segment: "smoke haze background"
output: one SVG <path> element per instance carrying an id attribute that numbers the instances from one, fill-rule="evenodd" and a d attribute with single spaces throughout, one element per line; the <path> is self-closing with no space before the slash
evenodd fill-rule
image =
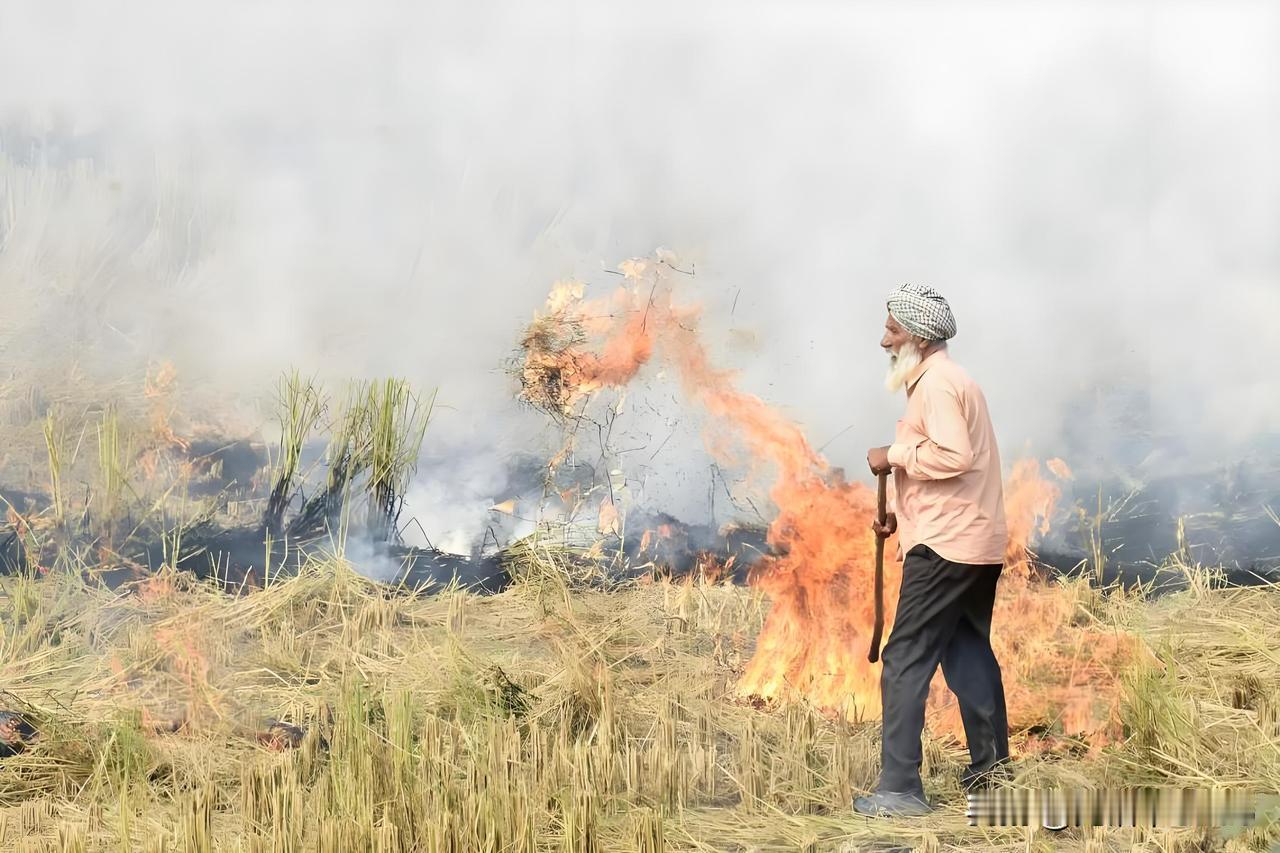
<path id="1" fill-rule="evenodd" d="M 1164 467 L 1218 464 L 1276 428 L 1280 342 L 1280 14 L 1273 3 L 584 3 L 95 2 L 9 0 L 0 14 L 0 142 L 4 167 L 0 281 L 10 305 L 0 326 L 10 376 L 29 377 L 28 365 L 76 361 L 105 375 L 161 357 L 177 363 L 183 382 L 234 392 L 264 393 L 288 366 L 338 377 L 398 374 L 441 391 L 419 497 L 462 527 L 519 485 L 504 475 L 513 452 L 541 453 L 556 442 L 542 418 L 518 408 L 502 363 L 554 280 L 578 276 L 601 294 L 619 281 L 603 271 L 662 245 L 696 268 L 688 297 L 704 302 L 707 333 L 718 360 L 741 370 L 743 386 L 785 409 L 836 464 L 860 473 L 865 447 L 887 442 L 902 403 L 881 390 L 885 359 L 878 349 L 885 292 L 904 280 L 931 283 L 951 300 L 960 328 L 952 352 L 986 388 L 1007 462 L 1026 450 L 1104 466 L 1138 463 L 1152 446 L 1122 442 L 1111 416 L 1135 404 L 1152 430 L 1178 441 L 1156 457 Z M 682 472 L 699 451 L 695 418 L 668 405 L 633 409 L 633 428 L 654 442 L 679 433 L 654 464 L 670 460 L 664 506 L 705 504 L 708 482 Z"/>

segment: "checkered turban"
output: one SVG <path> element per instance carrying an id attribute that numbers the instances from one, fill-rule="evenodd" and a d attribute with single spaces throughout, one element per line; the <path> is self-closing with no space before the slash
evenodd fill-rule
<path id="1" fill-rule="evenodd" d="M 955 319 L 946 300 L 928 285 L 904 284 L 892 292 L 887 299 L 888 311 L 899 324 L 910 333 L 930 341 L 944 341 L 954 336 L 957 330 Z"/>

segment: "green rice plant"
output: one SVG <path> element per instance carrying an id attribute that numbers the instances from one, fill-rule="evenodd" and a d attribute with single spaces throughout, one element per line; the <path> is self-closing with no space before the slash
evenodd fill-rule
<path id="1" fill-rule="evenodd" d="M 288 525 L 289 535 L 302 540 L 330 533 L 344 540 L 349 497 L 359 487 L 368 494 L 367 528 L 377 542 L 399 541 L 398 522 L 404 495 L 415 470 L 425 432 L 434 407 L 435 391 L 424 403 L 404 380 L 388 379 L 378 382 L 352 385 L 340 414 L 332 422 L 331 437 L 326 452 L 327 474 L 324 486 L 306 502 Z M 277 489 L 281 496 L 268 505 L 272 519 L 282 519 L 289 489 Z M 314 420 L 303 422 L 313 426 L 321 411 L 317 408 Z M 297 475 L 281 465 L 280 470 L 292 476 Z M 282 447 L 282 459 L 289 456 Z"/>
<path id="2" fill-rule="evenodd" d="M 330 441 L 326 451 L 327 476 L 324 488 L 308 499 L 298 514 L 289 524 L 290 534 L 296 538 L 311 538 L 328 532 L 342 535 L 343 521 L 342 514 L 347 505 L 352 486 L 366 471 L 370 463 L 369 443 L 371 432 L 369 428 L 369 413 L 366 405 L 370 396 L 369 386 L 358 382 L 349 388 L 346 402 L 332 424 Z"/>
<path id="3" fill-rule="evenodd" d="M 123 518 L 123 503 L 127 493 L 131 491 L 129 480 L 132 457 L 132 439 L 122 432 L 119 411 L 112 403 L 103 412 L 97 427 L 98 468 L 99 484 L 97 507 L 97 520 L 100 532 L 110 541 L 117 525 Z"/>
<path id="4" fill-rule="evenodd" d="M 370 386 L 355 383 L 349 390 L 347 402 L 336 422 L 327 454 L 328 472 L 326 490 L 332 494 L 337 494 L 366 470 L 370 462 L 370 432 L 368 428 L 369 415 L 363 404 L 370 396 Z"/>
<path id="5" fill-rule="evenodd" d="M 155 764 L 155 757 L 141 727 L 141 718 L 137 711 L 123 711 L 113 720 L 101 725 L 91 740 L 91 746 L 96 757 L 93 780 L 118 794 L 126 791 L 133 784 L 144 783 Z"/>
<path id="6" fill-rule="evenodd" d="M 324 400 L 313 379 L 304 379 L 295 371 L 282 378 L 279 393 L 281 434 L 278 453 L 274 466 L 273 486 L 264 513 L 264 528 L 271 533 L 280 536 L 284 531 L 284 514 L 292 498 L 295 482 L 300 473 L 302 450 L 311 432 L 319 420 L 324 410 Z"/>
<path id="7" fill-rule="evenodd" d="M 65 457 L 65 431 L 60 421 L 56 419 L 51 409 L 47 412 L 43 427 L 43 434 L 47 452 L 50 482 L 50 497 L 55 523 L 60 526 L 65 522 L 65 499 L 62 480 Z"/>
<path id="8" fill-rule="evenodd" d="M 431 417 L 436 395 L 434 390 L 424 406 L 412 391 L 406 381 L 390 378 L 369 387 L 366 405 L 369 432 L 368 457 L 369 529 L 376 541 L 391 541 L 399 538 L 397 524 L 405 492 L 415 471 L 425 431 Z"/>

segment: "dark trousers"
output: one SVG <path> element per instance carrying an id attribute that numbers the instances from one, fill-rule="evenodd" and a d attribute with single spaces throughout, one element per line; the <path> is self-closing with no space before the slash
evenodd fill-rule
<path id="1" fill-rule="evenodd" d="M 994 597 L 1002 565 L 970 565 L 947 561 L 925 545 L 917 545 L 904 558 L 900 593 L 893 628 L 882 654 L 882 767 L 879 790 L 923 794 L 919 770 L 923 758 L 921 741 L 929 684 L 940 663 L 949 689 L 957 696 L 972 762 L 966 775 L 979 773 L 1008 758 L 1008 729 L 1001 671 L 989 642 Z"/>

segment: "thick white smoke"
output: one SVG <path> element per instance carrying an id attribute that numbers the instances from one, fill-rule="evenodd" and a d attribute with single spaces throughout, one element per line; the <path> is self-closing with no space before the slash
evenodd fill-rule
<path id="1" fill-rule="evenodd" d="M 1132 400 L 1116 387 L 1149 391 L 1153 429 L 1189 438 L 1212 461 L 1277 423 L 1280 295 L 1280 16 L 1274 3 L 673 3 L 157 2 L 9 0 L 0 20 L 0 142 L 4 359 L 13 373 L 72 357 L 107 376 L 156 356 L 176 361 L 186 381 L 261 392 L 289 365 L 335 377 L 398 374 L 440 389 L 441 409 L 427 439 L 438 452 L 488 447 L 495 471 L 453 467 L 471 483 L 494 483 L 474 505 L 507 498 L 499 471 L 510 453 L 549 444 L 538 418 L 515 409 L 501 362 L 553 279 L 578 275 L 603 290 L 617 281 L 600 270 L 665 245 L 697 269 L 690 295 L 708 302 L 707 325 L 722 358 L 743 370 L 743 384 L 795 415 L 836 462 L 858 472 L 865 447 L 886 441 L 901 403 L 881 390 L 883 294 L 899 281 L 928 281 L 952 300 L 961 329 L 952 350 L 985 385 L 1008 458 L 1027 448 L 1089 462 L 1149 452 L 1108 441 L 1098 412 Z M 658 418 L 647 429 L 657 442 L 668 431 Z"/>

